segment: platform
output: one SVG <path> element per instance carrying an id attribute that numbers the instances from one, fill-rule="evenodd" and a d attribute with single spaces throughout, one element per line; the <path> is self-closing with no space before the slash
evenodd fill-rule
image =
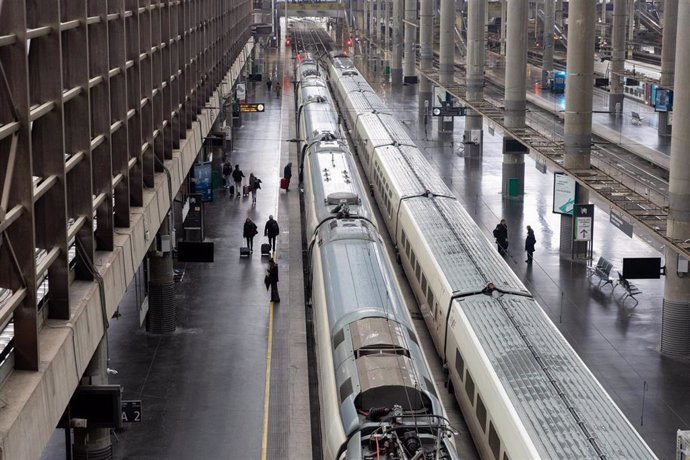
<path id="1" fill-rule="evenodd" d="M 551 212 L 553 172 L 540 173 L 531 157 L 525 158 L 525 195 L 523 201 L 504 200 L 500 192 L 502 181 L 502 135 L 498 130 L 492 135 L 484 125 L 484 156 L 478 159 L 465 158 L 462 151 L 463 117 L 455 118 L 454 135 L 439 139 L 435 122 L 429 125 L 426 133 L 417 121 L 417 85 L 408 85 L 395 90 L 378 75 L 369 73 L 371 83 L 378 81 L 378 90 L 390 108 L 406 126 L 422 151 L 489 237 L 497 222 L 503 217 L 508 221 L 510 248 L 508 262 L 539 301 L 543 308 L 650 446 L 660 458 L 674 458 L 676 430 L 690 428 L 690 402 L 686 396 L 690 384 L 690 362 L 662 357 L 658 351 L 661 326 L 661 309 L 664 280 L 634 280 L 643 293 L 637 296 L 639 304 L 624 298 L 625 292 L 619 287 L 612 291 L 610 286 L 599 288 L 596 281 L 589 281 L 585 263 L 561 259 L 559 252 L 560 216 Z M 615 270 L 622 270 L 623 257 L 664 257 L 661 248 L 650 246 L 644 235 L 629 238 L 609 223 L 608 208 L 594 200 L 596 206 L 594 230 L 594 262 L 600 255 L 611 261 Z M 535 230 L 537 242 L 534 264 L 528 266 L 523 249 L 527 224 Z"/>

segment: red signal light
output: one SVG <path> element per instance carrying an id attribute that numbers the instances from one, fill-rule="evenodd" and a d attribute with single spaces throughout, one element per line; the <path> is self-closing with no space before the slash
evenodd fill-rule
<path id="1" fill-rule="evenodd" d="M 348 38 L 347 41 L 347 46 L 352 46 L 352 38 Z"/>
<path id="2" fill-rule="evenodd" d="M 286 45 L 287 45 L 289 46 L 291 42 L 290 38 L 286 38 Z"/>

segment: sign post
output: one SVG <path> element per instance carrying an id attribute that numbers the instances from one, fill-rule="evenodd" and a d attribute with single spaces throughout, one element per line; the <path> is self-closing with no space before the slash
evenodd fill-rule
<path id="1" fill-rule="evenodd" d="M 583 241 L 587 243 L 588 247 L 588 256 L 591 257 L 593 234 L 594 204 L 576 204 L 574 207 L 573 217 L 574 215 L 573 237 L 574 241 Z"/>

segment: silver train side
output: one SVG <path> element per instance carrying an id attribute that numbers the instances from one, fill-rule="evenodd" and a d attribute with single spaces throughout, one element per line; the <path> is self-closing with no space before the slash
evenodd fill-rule
<path id="1" fill-rule="evenodd" d="M 309 282 L 313 312 L 321 414 L 321 430 L 324 459 L 457 459 L 454 442 L 428 368 L 372 213 L 366 188 L 358 176 L 353 157 L 339 130 L 338 118 L 323 74 L 312 59 L 298 61 L 296 73 L 297 86 L 298 132 L 304 142 L 300 170 L 303 177 L 306 227 L 310 266 Z"/>
<path id="2" fill-rule="evenodd" d="M 655 458 L 654 454 L 503 259 L 489 240 L 458 201 L 375 92 L 346 57 L 336 57 L 329 68 L 330 83 L 384 219 L 437 350 L 447 367 L 452 387 L 481 456 L 485 459 L 584 458 Z"/>

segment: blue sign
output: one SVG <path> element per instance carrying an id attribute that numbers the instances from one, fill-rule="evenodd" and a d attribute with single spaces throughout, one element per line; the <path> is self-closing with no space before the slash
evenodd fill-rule
<path id="1" fill-rule="evenodd" d="M 657 87 L 655 97 L 654 99 L 656 111 L 663 112 L 671 111 L 673 102 L 673 91 L 669 89 L 665 88 Z"/>
<path id="2" fill-rule="evenodd" d="M 194 164 L 194 167 L 192 181 L 194 192 L 201 194 L 202 200 L 204 202 L 209 202 L 213 201 L 212 176 L 212 166 L 211 162 Z"/>

